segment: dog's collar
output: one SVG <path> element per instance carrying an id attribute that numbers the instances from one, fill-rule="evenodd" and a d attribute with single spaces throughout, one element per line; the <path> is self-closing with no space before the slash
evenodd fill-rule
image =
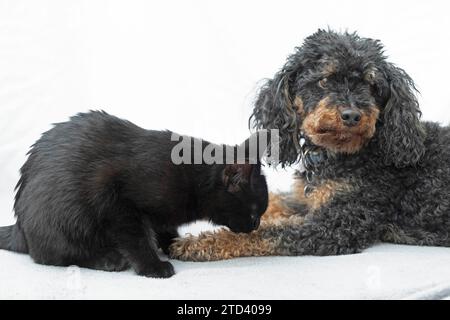
<path id="1" fill-rule="evenodd" d="M 299 146 L 300 164 L 299 173 L 306 181 L 304 191 L 305 196 L 309 196 L 314 189 L 314 180 L 316 176 L 320 176 L 322 171 L 322 165 L 326 162 L 327 158 L 327 154 L 324 149 L 313 144 L 309 140 L 304 134 L 303 132 L 300 133 Z"/>

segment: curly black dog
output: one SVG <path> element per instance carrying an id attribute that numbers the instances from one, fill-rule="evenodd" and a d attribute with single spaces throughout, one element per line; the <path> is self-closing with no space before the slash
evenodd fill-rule
<path id="1" fill-rule="evenodd" d="M 236 235 L 227 231 L 206 234 L 181 240 L 172 247 L 172 256 L 188 260 L 212 260 L 243 256 L 266 255 L 331 255 L 356 253 L 380 241 L 415 245 L 450 246 L 450 127 L 440 127 L 437 123 L 420 121 L 421 112 L 415 94 L 414 82 L 404 70 L 387 61 L 382 44 L 377 40 L 359 37 L 356 33 L 339 33 L 328 30 L 320 30 L 305 40 L 302 46 L 297 48 L 280 71 L 263 86 L 256 101 L 251 119 L 255 128 L 280 129 L 280 158 L 283 165 L 300 164 L 293 190 L 288 194 L 271 196 L 269 208 L 263 217 L 265 222 L 260 229 L 249 235 Z"/>
<path id="2" fill-rule="evenodd" d="M 197 139 L 190 139 L 190 144 L 180 151 L 188 160 L 182 163 L 174 163 L 172 153 L 179 144 L 170 131 L 145 130 L 129 122 L 103 112 L 80 113 L 66 122 L 57 124 L 43 135 L 33 146 L 21 171 L 21 177 L 18 183 L 14 208 L 17 218 L 15 226 L 0 227 L 0 248 L 29 254 L 36 263 L 63 266 L 74 264 L 84 267 L 109 271 L 118 271 L 131 267 L 140 275 L 165 278 L 174 275 L 173 266 L 167 261 L 161 261 L 157 252 L 158 247 L 167 252 L 168 246 L 177 235 L 177 227 L 181 224 L 199 219 L 209 219 L 215 223 L 225 225 L 235 232 L 250 232 L 259 226 L 260 217 L 267 208 L 267 186 L 264 176 L 260 174 L 261 164 L 257 158 L 252 165 L 245 157 L 242 163 L 227 161 L 212 162 L 202 157 L 196 162 L 199 153 L 212 152 L 230 158 L 223 148 L 234 151 L 239 147 L 216 145 Z M 242 146 L 246 155 L 250 146 L 248 138 Z M 258 132 L 251 139 L 260 137 Z"/>

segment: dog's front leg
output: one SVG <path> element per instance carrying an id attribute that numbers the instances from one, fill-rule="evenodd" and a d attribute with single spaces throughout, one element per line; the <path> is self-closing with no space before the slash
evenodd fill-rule
<path id="1" fill-rule="evenodd" d="M 279 243 L 281 234 L 273 236 L 272 231 L 276 229 L 283 230 L 286 226 L 290 226 L 299 228 L 299 225 L 303 223 L 303 217 L 299 216 L 290 216 L 292 217 L 275 220 L 268 222 L 263 221 L 259 229 L 247 234 L 237 234 L 225 229 L 214 232 L 204 232 L 197 236 L 189 236 L 185 238 L 179 239 L 170 246 L 170 256 L 173 258 L 186 261 L 213 261 L 230 259 L 240 257 L 280 255 L 279 248 Z"/>
<path id="2" fill-rule="evenodd" d="M 293 215 L 280 219 L 269 219 L 263 223 L 259 229 L 249 234 L 237 234 L 225 229 L 215 232 L 205 232 L 196 237 L 192 236 L 180 239 L 171 245 L 170 254 L 172 258 L 190 261 L 209 261 L 229 259 L 239 257 L 285 255 L 289 256 L 300 255 L 333 255 L 357 253 L 373 244 L 379 240 L 383 225 L 378 222 L 383 220 L 381 208 L 377 209 L 375 204 L 369 205 L 356 204 L 347 200 L 340 199 L 318 209 L 304 216 L 298 215 Z"/>
<path id="3" fill-rule="evenodd" d="M 263 238 L 264 230 L 268 229 L 272 230 L 275 226 L 279 226 L 285 224 L 298 224 L 302 222 L 304 218 L 296 216 L 293 211 L 286 206 L 284 197 L 280 195 L 269 194 L 269 205 L 261 220 L 261 225 L 259 229 L 248 234 L 237 234 L 225 229 L 214 232 L 204 232 L 197 236 L 190 236 L 178 239 L 170 247 L 170 256 L 176 259 L 188 261 L 207 261 L 222 260 L 240 257 L 277 255 L 276 251 L 278 238 Z"/>
<path id="4" fill-rule="evenodd" d="M 274 250 L 280 255 L 319 255 L 319 256 L 357 253 L 378 241 L 380 237 L 382 226 L 379 222 L 382 215 L 381 211 L 379 211 L 373 206 L 344 202 L 337 203 L 333 201 L 330 205 L 323 207 L 316 211 L 307 215 L 302 224 L 290 224 L 276 225 L 261 230 L 263 239 L 277 239 L 277 246 Z"/>

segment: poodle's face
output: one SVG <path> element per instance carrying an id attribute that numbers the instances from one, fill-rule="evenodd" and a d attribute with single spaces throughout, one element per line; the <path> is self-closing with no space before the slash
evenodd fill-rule
<path id="1" fill-rule="evenodd" d="M 321 30 L 307 38 L 302 46 L 296 49 L 295 53 L 289 57 L 284 67 L 262 89 L 256 102 L 252 117 L 255 121 L 255 128 L 280 129 L 280 159 L 283 165 L 294 163 L 298 158 L 298 141 L 301 133 L 314 144 L 334 153 L 355 154 L 366 146 L 375 136 L 386 152 L 385 162 L 401 166 L 417 160 L 423 152 L 423 134 L 419 120 L 420 111 L 414 93 L 414 85 L 410 78 L 404 71 L 385 61 L 383 54 L 383 48 L 379 41 L 359 37 L 355 34 L 341 33 Z"/>
<path id="2" fill-rule="evenodd" d="M 337 153 L 354 153 L 359 151 L 373 136 L 376 130 L 376 125 L 383 99 L 376 93 L 375 81 L 377 76 L 377 70 L 372 61 L 368 61 L 355 50 L 351 51 L 340 43 L 335 43 L 334 48 L 327 52 L 323 52 L 323 56 L 317 61 L 312 61 L 306 72 L 299 73 L 296 78 L 293 92 L 294 96 L 293 107 L 300 116 L 301 122 L 300 127 L 303 132 L 314 144 L 325 148 Z"/>

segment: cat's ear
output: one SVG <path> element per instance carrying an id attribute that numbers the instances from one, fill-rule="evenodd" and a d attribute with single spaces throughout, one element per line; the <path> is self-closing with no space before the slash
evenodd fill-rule
<path id="1" fill-rule="evenodd" d="M 234 193 L 241 191 L 241 186 L 245 184 L 249 184 L 252 174 L 253 169 L 256 166 L 248 163 L 244 164 L 227 164 L 223 170 L 222 175 L 222 179 L 223 183 L 226 187 L 229 192 Z"/>
<path id="2" fill-rule="evenodd" d="M 246 162 L 248 162 L 251 164 L 255 164 L 260 163 L 263 156 L 264 155 L 270 141 L 270 130 L 261 130 L 254 133 L 247 139 L 238 146 L 238 150 L 241 150 L 241 152 L 238 151 L 238 161 L 243 156 Z"/>

